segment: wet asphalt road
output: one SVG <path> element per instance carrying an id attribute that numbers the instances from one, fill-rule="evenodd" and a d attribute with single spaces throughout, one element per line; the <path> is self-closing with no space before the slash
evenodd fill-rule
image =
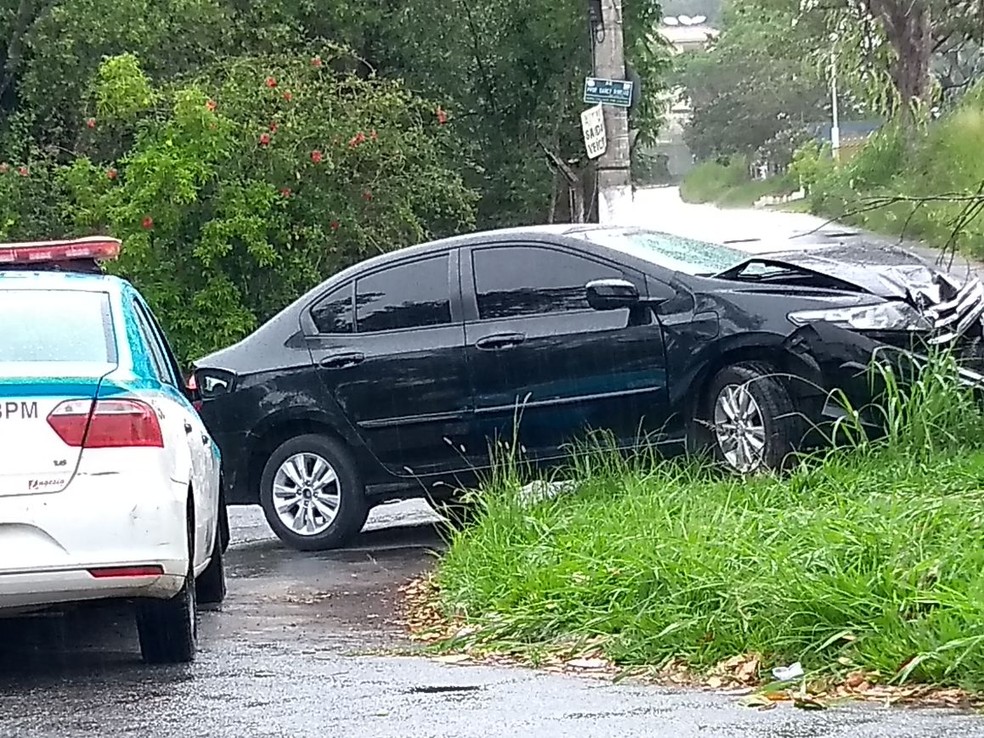
<path id="1" fill-rule="evenodd" d="M 511 668 L 448 665 L 412 655 L 393 616 L 398 585 L 430 566 L 443 543 L 423 505 L 407 504 L 378 510 L 369 524 L 383 527 L 363 534 L 349 550 L 327 554 L 303 554 L 285 549 L 273 539 L 255 510 L 237 510 L 233 516 L 236 531 L 229 555 L 229 597 L 222 611 L 202 615 L 202 650 L 196 663 L 187 667 L 148 668 L 141 664 L 130 614 L 119 610 L 92 611 L 70 617 L 0 622 L 0 737 L 69 738 L 85 736 L 155 738 L 169 736 L 329 738 L 386 737 L 535 737 L 733 736 L 749 738 L 984 736 L 984 718 L 973 715 L 854 706 L 817 713 L 782 707 L 764 713 L 741 708 L 731 696 L 623 685 Z"/>

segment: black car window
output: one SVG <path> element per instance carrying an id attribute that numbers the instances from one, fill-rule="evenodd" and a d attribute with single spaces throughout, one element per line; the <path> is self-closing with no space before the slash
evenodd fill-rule
<path id="1" fill-rule="evenodd" d="M 443 255 L 406 264 L 398 265 L 358 280 L 356 290 L 356 326 L 359 333 L 434 326 L 451 323 L 448 255 Z"/>
<path id="2" fill-rule="evenodd" d="M 319 333 L 324 334 L 345 334 L 354 332 L 353 285 L 349 284 L 329 293 L 314 306 L 311 310 L 312 319 Z"/>
<path id="3" fill-rule="evenodd" d="M 624 278 L 620 270 L 581 256 L 553 249 L 528 246 L 510 246 L 478 249 L 473 252 L 474 278 L 480 319 L 498 319 L 520 316 L 591 309 L 586 300 L 585 285 L 592 280 Z"/>

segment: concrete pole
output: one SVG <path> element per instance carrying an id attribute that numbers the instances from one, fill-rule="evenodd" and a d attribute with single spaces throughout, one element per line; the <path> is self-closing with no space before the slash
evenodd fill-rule
<path id="1" fill-rule="evenodd" d="M 839 111 L 837 85 L 837 71 L 836 46 L 831 49 L 831 88 L 832 110 L 831 146 L 833 159 L 838 161 L 840 152 L 840 136 Z"/>
<path id="2" fill-rule="evenodd" d="M 599 216 L 600 223 L 616 223 L 626 217 L 632 204 L 632 194 L 630 164 L 630 146 L 627 109 L 605 104 L 604 109 L 605 126 L 608 143 L 606 152 L 597 161 Z M 622 0 L 601 0 L 604 27 L 595 29 L 594 58 L 595 77 L 619 80 L 624 80 L 626 76 L 622 19 Z"/>

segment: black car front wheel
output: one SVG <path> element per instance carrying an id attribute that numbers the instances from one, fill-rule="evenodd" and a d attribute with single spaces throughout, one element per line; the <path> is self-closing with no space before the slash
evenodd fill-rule
<path id="1" fill-rule="evenodd" d="M 755 363 L 742 363 L 723 368 L 711 381 L 706 398 L 705 418 L 708 428 L 709 442 L 716 458 L 732 471 L 744 474 L 770 469 L 781 469 L 791 456 L 802 436 L 802 417 L 796 411 L 785 383 L 775 370 L 768 365 Z"/>
<path id="2" fill-rule="evenodd" d="M 345 446 L 333 438 L 310 433 L 287 440 L 272 452 L 261 475 L 260 502 L 268 522 L 275 533 L 284 543 L 298 550 L 325 550 L 340 547 L 361 530 L 368 516 L 368 508 L 358 471 Z"/>

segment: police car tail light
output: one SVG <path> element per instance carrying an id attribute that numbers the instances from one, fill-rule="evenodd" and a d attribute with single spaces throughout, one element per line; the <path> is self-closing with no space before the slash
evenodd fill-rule
<path id="1" fill-rule="evenodd" d="M 49 262 L 67 262 L 83 260 L 92 260 L 99 261 L 116 259 L 120 252 L 121 244 L 120 240 L 103 237 L 91 237 L 71 240 L 40 242 L 0 243 L 0 266 L 7 264 L 25 265 Z"/>
<path id="2" fill-rule="evenodd" d="M 163 438 L 157 414 L 151 406 L 139 400 L 125 399 L 90 401 L 66 401 L 58 405 L 48 416 L 47 421 L 52 428 L 68 446 L 88 448 L 163 447 Z"/>

